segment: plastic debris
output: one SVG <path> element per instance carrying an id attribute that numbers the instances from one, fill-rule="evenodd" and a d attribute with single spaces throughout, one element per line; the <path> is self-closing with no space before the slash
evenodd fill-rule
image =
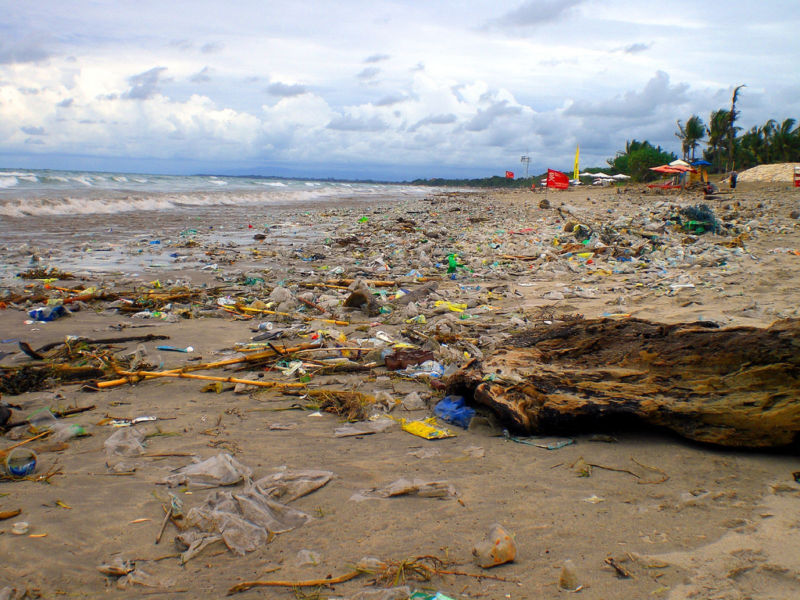
<path id="1" fill-rule="evenodd" d="M 516 545 L 511 535 L 506 531 L 504 527 L 498 524 L 494 524 L 490 529 L 485 539 L 474 546 L 472 553 L 475 558 L 476 563 L 483 568 L 489 568 L 511 562 L 516 558 Z"/>
<path id="2" fill-rule="evenodd" d="M 239 462 L 227 453 L 221 453 L 202 461 L 181 468 L 177 472 L 166 477 L 165 481 L 171 488 L 180 485 L 191 485 L 209 487 L 234 485 L 251 476 L 252 472 L 249 468 Z M 131 429 L 123 429 L 119 432 L 136 431 Z"/>
<path id="3" fill-rule="evenodd" d="M 451 437 L 455 437 L 455 433 L 446 429 L 437 427 L 429 423 L 433 420 L 432 418 L 424 421 L 417 420 L 407 421 L 404 419 L 400 419 L 401 427 L 404 431 L 425 439 L 430 440 L 442 439 Z"/>
<path id="4" fill-rule="evenodd" d="M 459 426 L 465 429 L 469 427 L 470 422 L 475 415 L 475 410 L 470 407 L 466 406 L 463 396 L 445 396 L 434 408 L 434 414 L 438 417 L 445 421 Z"/>

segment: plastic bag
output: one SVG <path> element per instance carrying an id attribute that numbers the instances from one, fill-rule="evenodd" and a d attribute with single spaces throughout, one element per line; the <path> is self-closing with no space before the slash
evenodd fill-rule
<path id="1" fill-rule="evenodd" d="M 418 479 L 414 479 L 413 481 L 401 478 L 381 488 L 369 490 L 364 490 L 353 495 L 350 500 L 358 501 L 370 498 L 386 498 L 407 495 L 416 495 L 421 497 L 436 498 L 448 498 L 456 496 L 456 492 L 454 487 L 446 481 L 426 481 Z"/>
<path id="2" fill-rule="evenodd" d="M 190 484 L 211 487 L 233 485 L 252 475 L 252 470 L 240 463 L 229 454 L 221 453 L 203 461 L 181 468 L 178 472 L 166 477 L 165 481 L 171 488 L 179 485 Z"/>
<path id="3" fill-rule="evenodd" d="M 142 443 L 144 439 L 144 434 L 134 428 L 120 428 L 105 440 L 104 447 L 108 459 L 115 457 L 135 457 L 144 453 L 144 447 Z"/>
<path id="4" fill-rule="evenodd" d="M 186 514 L 186 523 L 209 533 L 219 533 L 227 547 L 236 554 L 243 555 L 247 552 L 253 551 L 269 542 L 273 535 L 290 531 L 311 519 L 310 515 L 294 509 L 270 499 L 254 486 L 241 494 L 218 491 L 208 497 L 202 506 L 193 508 Z"/>
<path id="5" fill-rule="evenodd" d="M 256 481 L 253 486 L 263 493 L 273 499 L 289 502 L 306 495 L 325 485 L 332 479 L 334 474 L 330 471 L 312 470 L 305 470 L 301 471 L 284 471 L 264 477 Z"/>
<path id="6" fill-rule="evenodd" d="M 459 426 L 467 429 L 471 420 L 475 415 L 475 410 L 467 406 L 463 397 L 459 396 L 445 396 L 434 408 L 434 414 L 445 421 Z"/>

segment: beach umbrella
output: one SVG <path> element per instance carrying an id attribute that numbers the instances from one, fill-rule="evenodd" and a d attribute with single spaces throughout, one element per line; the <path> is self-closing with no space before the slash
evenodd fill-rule
<path id="1" fill-rule="evenodd" d="M 653 167 L 648 170 L 650 170 L 661 173 L 674 174 L 683 172 L 683 170 L 669 165 L 661 165 L 663 166 Z"/>
<path id="2" fill-rule="evenodd" d="M 589 174 L 592 178 L 599 179 L 609 179 L 612 177 L 611 176 L 604 173 L 593 173 Z"/>
<path id="3" fill-rule="evenodd" d="M 692 167 L 689 163 L 685 161 L 680 159 L 677 159 L 669 163 L 669 166 L 676 167 Z"/>
<path id="4" fill-rule="evenodd" d="M 625 180 L 630 179 L 630 176 L 623 174 L 619 174 L 612 176 L 612 179 L 619 180 Z"/>

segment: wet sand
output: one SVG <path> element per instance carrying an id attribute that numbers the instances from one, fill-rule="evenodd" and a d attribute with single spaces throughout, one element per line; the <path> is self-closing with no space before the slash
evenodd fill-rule
<path id="1" fill-rule="evenodd" d="M 0 586 L 40 592 L 43 597 L 221 597 L 233 584 L 258 579 L 305 580 L 345 574 L 364 555 L 395 561 L 425 554 L 455 561 L 457 570 L 503 577 L 505 581 L 450 575 L 408 584 L 414 589 L 438 590 L 452 598 L 559 598 L 558 578 L 565 560 L 575 563 L 584 598 L 795 598 L 800 587 L 800 546 L 796 534 L 800 487 L 791 474 L 799 469 L 795 451 L 758 452 L 705 446 L 630 422 L 572 435 L 574 443 L 553 451 L 506 440 L 496 428 L 454 429 L 457 437 L 429 442 L 396 428 L 374 435 L 334 438 L 340 417 L 292 408 L 300 399 L 274 391 L 203 393 L 204 381 L 151 380 L 90 394 L 72 386 L 2 398 L 21 407 L 15 419 L 42 407 L 96 406 L 70 419 L 91 434 L 59 447 L 45 440 L 31 444 L 39 455 L 38 473 L 60 470 L 49 482 L 2 481 L 0 510 L 22 509 L 20 516 L 0 522 Z M 676 207 L 703 201 L 702 197 L 591 189 L 546 194 L 552 209 L 539 208 L 544 192 L 436 194 L 420 201 L 269 209 L 202 220 L 191 214 L 96 218 L 89 232 L 78 231 L 78 219 L 48 223 L 26 243 L 48 240 L 46 249 L 17 246 L 32 221 L 15 220 L 16 238 L 4 240 L 4 285 L 17 292 L 27 283 L 9 276 L 30 266 L 31 254 L 84 278 L 59 283 L 125 290 L 138 281 L 229 287 L 222 295 L 265 299 L 278 284 L 297 294 L 313 291 L 315 303 L 342 301 L 346 292 L 302 289 L 297 284 L 351 276 L 405 281 L 402 287 L 415 288 L 411 268 L 441 279 L 437 292 L 417 306 L 431 332 L 439 321 L 474 343 L 478 353 L 501 347 L 505 335 L 564 314 L 616 318 L 628 315 L 669 323 L 708 320 L 724 325 L 766 326 L 779 318 L 798 318 L 800 222 L 789 214 L 798 208 L 797 191 L 752 184 L 708 203 L 730 234 L 686 234 L 665 223 Z M 156 415 L 159 421 L 135 426 L 147 435 L 146 454 L 191 454 L 202 460 L 227 451 L 261 478 L 282 469 L 325 469 L 336 474 L 328 485 L 290 504 L 314 519 L 242 557 L 215 543 L 181 566 L 172 523 L 155 546 L 168 490 L 180 496 L 187 511 L 213 492 L 194 488 L 167 488 L 159 482 L 192 459 L 188 456 L 140 456 L 133 474 L 113 474 L 102 444 L 115 430 L 102 419 Z M 169 335 L 168 342 L 146 342 L 147 355 L 166 369 L 184 364 L 190 355 L 155 350 L 155 345 L 190 346 L 205 362 L 230 356 L 233 345 L 251 339 L 255 323 L 217 310 L 217 316 L 175 320 L 135 319 L 104 307 L 101 301 L 51 323 L 25 323 L 28 315 L 12 306 L 0 312 L 0 338 L 25 340 L 34 348 L 74 334 L 94 338 L 153 333 Z M 443 395 L 421 380 L 389 374 L 382 366 L 365 373 L 313 376 L 309 388 L 354 389 L 399 400 L 416 391 L 431 406 Z M 570 219 L 599 231 L 607 224 L 636 247 L 654 235 L 663 242 L 629 261 L 561 254 L 557 249 L 575 241 L 563 227 Z M 308 332 L 337 329 L 352 343 L 364 344 L 380 330 L 399 340 L 410 314 L 369 315 L 333 309 L 349 326 L 310 322 Z M 514 562 L 486 572 L 472 563 L 471 550 L 493 523 L 501 523 L 515 536 L 518 552 Z M 447 480 L 458 496 L 442 499 L 411 496 L 354 501 L 355 493 L 400 479 Z M 116 557 L 134 561 L 152 587 L 122 583 L 96 570 Z M 349 597 L 370 586 L 367 576 L 320 591 L 320 598 Z M 437 347 L 436 358 L 446 365 L 465 363 L 470 346 Z M 291 588 L 246 591 L 243 597 L 293 598 Z M 467 303 L 468 320 L 433 304 L 436 299 Z M 456 251 L 465 267 L 449 279 L 445 254 Z M 400 405 L 391 414 L 413 419 L 431 415 L 430 408 L 406 412 Z M 319 553 L 318 565 L 297 564 L 301 549 Z M 597 465 L 586 478 L 572 467 L 580 458 Z M 31 525 L 27 536 L 12 535 L 11 524 L 23 520 Z M 624 580 L 604 561 L 611 557 L 633 576 Z M 20 353 L 3 358 L 3 365 L 23 365 L 28 359 Z M 264 379 L 295 381 L 271 370 Z M 4 342 L 0 351 L 15 352 L 17 342 Z M 260 373 L 221 373 L 255 379 Z M 133 352 L 138 344 L 128 342 L 119 352 Z M 335 243 L 354 234 L 358 244 Z M 264 284 L 242 284 L 258 274 Z M 415 222 L 404 229 L 398 217 Z M 742 233 L 744 242 L 728 247 Z"/>

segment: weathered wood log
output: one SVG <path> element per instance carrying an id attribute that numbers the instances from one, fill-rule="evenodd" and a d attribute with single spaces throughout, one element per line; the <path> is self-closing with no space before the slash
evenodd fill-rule
<path id="1" fill-rule="evenodd" d="M 666 427 L 692 440 L 727 446 L 754 447 L 785 446 L 800 440 L 800 319 L 778 321 L 768 328 L 742 327 L 719 329 L 708 323 L 660 324 L 637 319 L 615 320 L 603 319 L 573 322 L 553 327 L 540 327 L 510 339 L 505 347 L 480 362 L 474 360 L 450 378 L 448 391 L 471 395 L 476 403 L 491 407 L 515 430 L 536 433 L 567 432 L 586 429 L 603 422 L 634 417 L 651 424 Z"/>

